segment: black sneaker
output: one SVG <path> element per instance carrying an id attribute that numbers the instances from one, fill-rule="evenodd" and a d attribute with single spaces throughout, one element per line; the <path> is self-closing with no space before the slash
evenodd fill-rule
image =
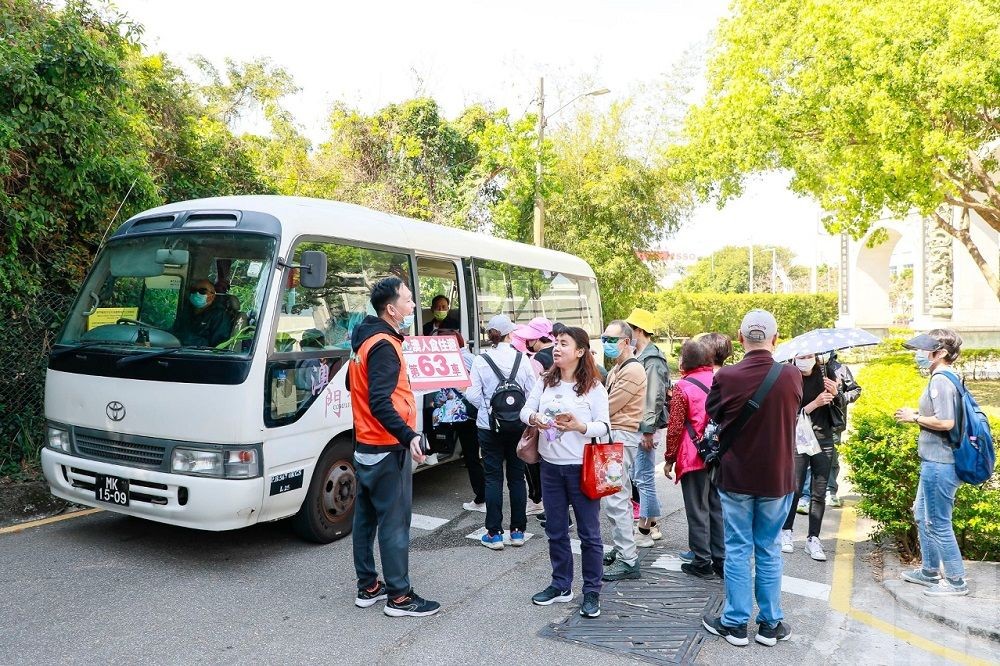
<path id="1" fill-rule="evenodd" d="M 359 588 L 355 602 L 356 607 L 367 608 L 387 598 L 387 588 L 381 580 L 376 580 L 375 584 L 370 589 Z"/>
<path id="2" fill-rule="evenodd" d="M 693 563 L 683 563 L 681 566 L 681 571 L 689 575 L 695 576 L 704 579 L 714 579 L 716 576 L 712 565 L 708 564 L 701 565 L 697 565 Z"/>
<path id="3" fill-rule="evenodd" d="M 705 615 L 703 618 L 703 626 L 711 634 L 722 637 L 732 645 L 741 647 L 748 645 L 747 628 L 746 624 L 734 627 L 730 627 L 722 624 L 721 617 Z"/>
<path id="4" fill-rule="evenodd" d="M 537 517 L 540 523 L 540 526 L 544 529 L 546 525 L 546 517 L 545 513 L 537 514 Z M 571 527 L 573 526 L 573 521 L 572 516 L 569 516 L 568 521 L 568 526 Z"/>
<path id="5" fill-rule="evenodd" d="M 603 556 L 602 562 L 604 567 L 609 567 L 614 564 L 620 554 L 617 548 L 612 548 L 612 550 L 605 552 Z"/>
<path id="6" fill-rule="evenodd" d="M 789 625 L 780 621 L 773 627 L 765 623 L 758 623 L 758 631 L 755 637 L 755 641 L 763 645 L 770 646 L 774 646 L 777 641 L 784 641 L 789 639 L 791 632 Z"/>
<path id="7" fill-rule="evenodd" d="M 562 591 L 551 585 L 540 592 L 532 596 L 532 604 L 543 606 L 547 606 L 556 603 L 566 603 L 572 600 L 574 596 L 572 590 Z"/>
<path id="8" fill-rule="evenodd" d="M 401 617 L 406 616 L 421 617 L 433 615 L 440 610 L 440 603 L 427 600 L 422 598 L 412 590 L 397 601 L 392 599 L 387 600 L 384 610 L 385 615 L 393 617 Z"/>
<path id="9" fill-rule="evenodd" d="M 595 618 L 601 615 L 599 593 L 595 592 L 584 592 L 584 600 L 579 612 L 581 616 L 589 618 Z"/>
<path id="10" fill-rule="evenodd" d="M 712 563 L 712 568 L 716 576 L 717 576 L 721 579 L 725 579 L 724 572 L 724 560 L 722 561 L 717 561 Z"/>

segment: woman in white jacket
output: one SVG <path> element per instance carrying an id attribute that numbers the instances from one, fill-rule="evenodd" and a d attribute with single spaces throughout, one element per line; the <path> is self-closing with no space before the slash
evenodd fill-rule
<path id="1" fill-rule="evenodd" d="M 572 601 L 573 561 L 569 538 L 569 505 L 573 507 L 581 542 L 584 602 L 579 612 L 585 617 L 599 617 L 603 550 L 599 520 L 600 500 L 590 500 L 581 490 L 581 476 L 584 448 L 592 438 L 610 435 L 608 396 L 589 348 L 589 335 L 581 328 L 561 327 L 557 335 L 553 352 L 554 364 L 534 387 L 521 414 L 522 421 L 540 428 L 539 443 L 543 500 L 546 511 L 546 532 L 552 569 L 552 582 L 546 589 L 532 597 L 533 604 L 542 605 Z"/>

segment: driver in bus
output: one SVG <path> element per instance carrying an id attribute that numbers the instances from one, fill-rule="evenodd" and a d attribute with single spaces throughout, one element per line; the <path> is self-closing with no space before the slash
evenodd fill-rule
<path id="1" fill-rule="evenodd" d="M 216 292 L 212 283 L 206 279 L 199 279 L 189 289 L 188 301 L 183 306 L 172 331 L 184 346 L 208 346 L 213 347 L 228 339 L 231 335 L 233 322 L 231 316 L 221 304 L 216 304 Z"/>

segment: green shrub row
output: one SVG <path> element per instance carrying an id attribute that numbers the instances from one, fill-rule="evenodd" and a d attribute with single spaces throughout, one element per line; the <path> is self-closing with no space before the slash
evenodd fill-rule
<path id="1" fill-rule="evenodd" d="M 658 318 L 662 331 L 668 338 L 689 337 L 705 331 L 718 331 L 736 337 L 743 316 L 750 310 L 759 308 L 770 311 L 777 319 L 781 338 L 787 339 L 816 328 L 832 327 L 837 317 L 838 300 L 836 294 L 769 294 L 693 293 L 673 289 L 646 295 L 641 304 L 650 309 Z"/>
<path id="2" fill-rule="evenodd" d="M 857 373 L 856 379 L 863 389 L 862 395 L 851 411 L 852 432 L 848 440 L 841 445 L 841 453 L 851 469 L 849 477 L 856 491 L 861 497 L 858 507 L 860 513 L 874 520 L 877 525 L 877 536 L 895 539 L 904 555 L 915 558 L 919 548 L 912 510 L 919 474 L 919 459 L 917 455 L 917 427 L 911 424 L 898 424 L 893 417 L 896 409 L 906 406 L 915 407 L 927 381 L 917 370 L 909 353 L 892 353 L 870 362 Z M 1000 560 L 1000 468 L 983 488 L 963 484 L 958 491 L 953 518 L 955 529 L 963 555 L 967 559 Z M 991 417 L 991 427 L 995 438 L 1000 437 L 1000 421 Z"/>

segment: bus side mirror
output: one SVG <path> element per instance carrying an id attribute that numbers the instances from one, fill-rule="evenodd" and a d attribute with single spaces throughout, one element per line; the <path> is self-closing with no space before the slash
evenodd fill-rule
<path id="1" fill-rule="evenodd" d="M 306 251 L 301 254 L 300 265 L 299 283 L 303 287 L 309 289 L 318 289 L 325 286 L 327 279 L 327 257 L 325 253 L 320 251 Z"/>

